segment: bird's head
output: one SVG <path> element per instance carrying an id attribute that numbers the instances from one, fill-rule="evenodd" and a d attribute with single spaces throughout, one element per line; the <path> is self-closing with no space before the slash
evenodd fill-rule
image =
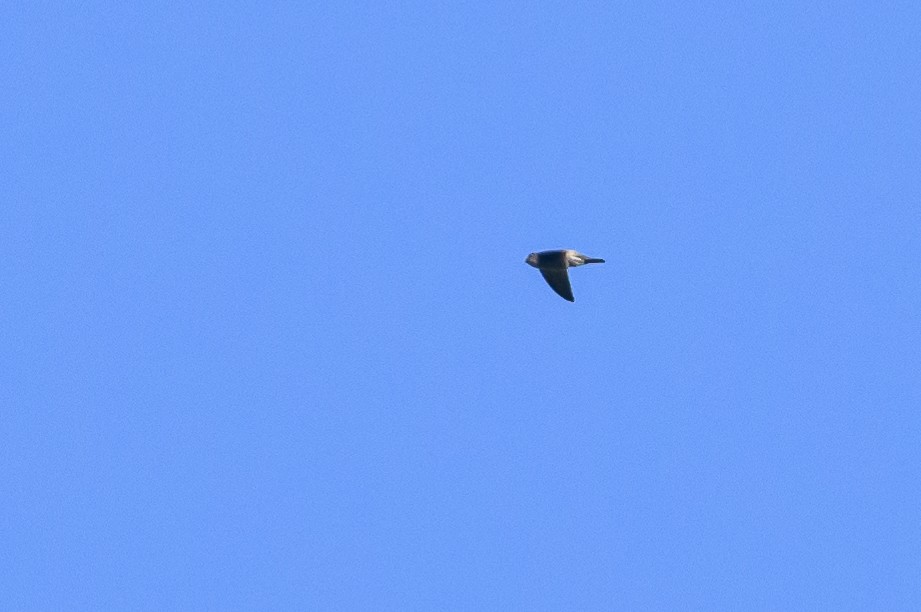
<path id="1" fill-rule="evenodd" d="M 533 252 L 528 255 L 525 261 L 528 264 L 534 267 L 538 267 L 538 254 Z"/>

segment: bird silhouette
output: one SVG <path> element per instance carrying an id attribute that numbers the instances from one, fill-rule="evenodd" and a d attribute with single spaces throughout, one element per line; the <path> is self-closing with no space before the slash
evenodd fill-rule
<path id="1" fill-rule="evenodd" d="M 529 254 L 525 262 L 534 267 L 539 269 L 543 277 L 551 288 L 559 295 L 570 302 L 574 302 L 574 299 L 568 273 L 568 268 L 591 263 L 604 263 L 604 259 L 589 257 L 574 250 L 565 249 L 563 250 L 548 250 Z"/>

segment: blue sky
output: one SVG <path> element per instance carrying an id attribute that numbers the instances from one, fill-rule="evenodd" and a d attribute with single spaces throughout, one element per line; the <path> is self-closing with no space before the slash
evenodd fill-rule
<path id="1" fill-rule="evenodd" d="M 0 457 L 3 554 L 0 605 L 4 609 L 371 609 L 386 610 L 917 609 L 921 604 L 921 322 L 921 171 L 921 10 L 912 3 L 466 3 L 113 4 L 88 2 L 5 5 L 2 16 L 0 271 Z M 608 261 L 572 272 L 575 304 L 556 297 L 523 258 L 545 248 L 573 248 Z"/>

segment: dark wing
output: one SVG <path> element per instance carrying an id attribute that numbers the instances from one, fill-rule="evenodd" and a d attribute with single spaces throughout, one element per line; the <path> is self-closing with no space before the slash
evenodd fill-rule
<path id="1" fill-rule="evenodd" d="M 568 275 L 566 268 L 541 268 L 540 271 L 543 277 L 552 289 L 559 295 L 570 302 L 574 302 L 574 300 Z"/>

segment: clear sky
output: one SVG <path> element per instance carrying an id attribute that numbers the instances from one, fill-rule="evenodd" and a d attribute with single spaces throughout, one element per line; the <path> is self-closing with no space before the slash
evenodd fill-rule
<path id="1" fill-rule="evenodd" d="M 0 609 L 636 610 L 917 610 L 921 605 L 921 111 L 921 11 L 916 3 L 662 3 L 486 2 L 168 3 L 24 2 L 0 8 L 0 340 Z M 575 304 L 558 298 L 524 259 L 531 250 L 575 248 L 608 262 L 572 271 Z"/>

